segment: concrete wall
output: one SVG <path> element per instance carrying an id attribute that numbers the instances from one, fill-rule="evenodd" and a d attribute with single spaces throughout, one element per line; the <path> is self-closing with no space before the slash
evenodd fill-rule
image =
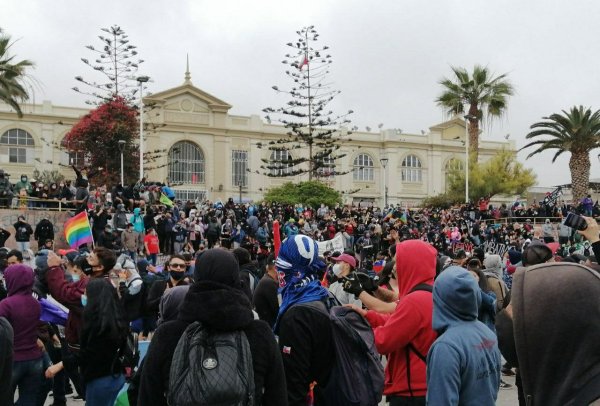
<path id="1" fill-rule="evenodd" d="M 0 225 L 11 233 L 11 237 L 7 240 L 5 246 L 11 249 L 16 248 L 16 243 L 14 239 L 15 232 L 14 225 L 20 215 L 24 215 L 27 221 L 32 227 L 34 231 L 37 224 L 44 218 L 48 218 L 54 226 L 55 240 L 55 249 L 68 248 L 68 245 L 65 239 L 63 231 L 64 222 L 71 217 L 72 213 L 64 211 L 24 210 L 13 209 L 0 209 Z M 37 242 L 31 237 L 31 248 L 35 253 L 37 250 Z"/>

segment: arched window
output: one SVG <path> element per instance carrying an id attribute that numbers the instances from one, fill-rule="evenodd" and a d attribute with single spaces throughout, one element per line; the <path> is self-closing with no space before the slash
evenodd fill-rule
<path id="1" fill-rule="evenodd" d="M 373 160 L 369 155 L 365 154 L 360 154 L 354 159 L 353 166 L 353 179 L 356 181 L 374 181 L 374 164 Z"/>
<path id="2" fill-rule="evenodd" d="M 402 181 L 409 183 L 422 183 L 422 167 L 421 162 L 417 156 L 413 155 L 407 155 L 403 160 L 401 164 L 402 170 Z"/>
<path id="3" fill-rule="evenodd" d="M 170 182 L 179 182 L 187 184 L 196 184 L 205 182 L 205 164 L 204 155 L 202 151 L 196 144 L 185 141 L 181 141 L 172 146 L 169 152 L 168 158 L 169 178 Z"/>
<path id="4" fill-rule="evenodd" d="M 292 159 L 292 158 L 288 150 L 273 150 L 270 156 L 270 160 L 269 165 L 275 167 L 270 169 L 271 176 L 279 177 L 287 175 L 291 173 L 293 165 L 291 163 L 287 163 L 287 161 Z"/>
<path id="5" fill-rule="evenodd" d="M 32 136 L 27 131 L 20 129 L 10 129 L 0 136 L 0 143 L 6 150 L 6 154 L 8 155 L 10 163 L 31 163 L 33 159 L 34 147 L 34 141 Z"/>

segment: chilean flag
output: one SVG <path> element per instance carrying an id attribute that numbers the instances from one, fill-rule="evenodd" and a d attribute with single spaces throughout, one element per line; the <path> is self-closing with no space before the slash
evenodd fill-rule
<path id="1" fill-rule="evenodd" d="M 301 63 L 299 65 L 298 69 L 301 70 L 302 70 L 303 66 L 308 66 L 309 62 L 307 55 L 305 54 L 303 59 Z"/>

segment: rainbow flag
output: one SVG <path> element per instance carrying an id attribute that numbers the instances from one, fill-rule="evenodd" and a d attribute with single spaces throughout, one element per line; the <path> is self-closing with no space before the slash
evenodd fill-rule
<path id="1" fill-rule="evenodd" d="M 93 237 L 92 232 L 88 218 L 87 213 L 83 211 L 68 220 L 64 224 L 64 231 L 67 242 L 72 248 L 77 249 L 83 244 L 88 243 L 93 243 Z"/>

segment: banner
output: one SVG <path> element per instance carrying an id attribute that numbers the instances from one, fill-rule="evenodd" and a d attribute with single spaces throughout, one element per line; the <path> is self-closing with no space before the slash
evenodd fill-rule
<path id="1" fill-rule="evenodd" d="M 318 247 L 319 251 L 319 255 L 321 256 L 327 251 L 333 252 L 337 251 L 341 253 L 344 251 L 344 242 L 342 234 L 338 232 L 333 239 L 321 242 L 317 242 Z"/>
<path id="2" fill-rule="evenodd" d="M 452 246 L 452 252 L 455 253 L 460 250 L 464 250 L 467 253 L 472 253 L 473 249 L 473 244 L 471 243 L 453 243 Z"/>
<path id="3" fill-rule="evenodd" d="M 496 254 L 503 258 L 505 253 L 511 248 L 506 244 L 486 241 L 482 245 L 482 247 L 485 253 L 492 254 Z"/>

